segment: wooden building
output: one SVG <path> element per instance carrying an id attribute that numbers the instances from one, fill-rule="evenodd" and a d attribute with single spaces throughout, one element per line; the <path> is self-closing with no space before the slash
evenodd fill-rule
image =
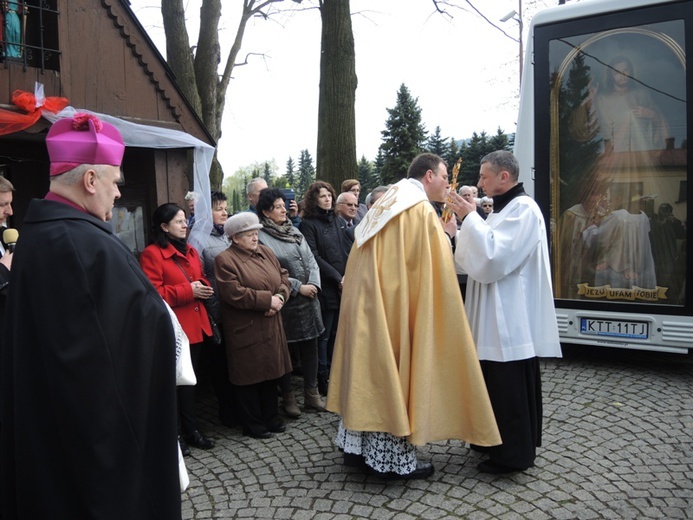
<path id="1" fill-rule="evenodd" d="M 134 15 L 127 0 L 26 0 L 14 2 L 0 2 L 1 26 L 6 29 L 6 23 L 19 21 L 20 35 L 4 29 L 0 38 L 0 108 L 25 113 L 12 104 L 12 94 L 18 90 L 34 93 L 36 83 L 42 84 L 46 97 L 65 97 L 72 107 L 110 116 L 145 129 L 167 129 L 199 142 L 209 151 L 216 144 L 177 86 L 170 69 Z M 159 204 L 171 201 L 185 207 L 184 196 L 197 185 L 193 173 L 195 148 L 189 144 L 170 144 L 164 148 L 154 147 L 144 140 L 140 146 L 136 137 L 134 143 L 128 141 L 123 165 L 124 179 L 113 220 L 116 231 L 135 252 L 141 251 L 148 241 L 149 217 Z M 28 129 L 0 136 L 0 173 L 8 178 L 16 188 L 13 207 L 15 213 L 9 224 L 21 230 L 22 219 L 30 199 L 44 196 L 48 188 L 48 159 L 44 137 L 51 123 L 42 117 Z"/>

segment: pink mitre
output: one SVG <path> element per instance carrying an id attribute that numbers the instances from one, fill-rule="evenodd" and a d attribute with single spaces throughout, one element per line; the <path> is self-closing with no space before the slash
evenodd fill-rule
<path id="1" fill-rule="evenodd" d="M 93 114 L 79 113 L 72 118 L 64 118 L 57 121 L 51 126 L 46 138 L 46 143 L 50 159 L 50 176 L 58 175 L 73 169 L 81 164 L 121 166 L 125 148 L 121 134 L 113 125 L 103 122 Z"/>

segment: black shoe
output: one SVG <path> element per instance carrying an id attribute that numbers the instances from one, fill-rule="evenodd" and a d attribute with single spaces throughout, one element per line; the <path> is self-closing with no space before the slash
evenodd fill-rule
<path id="1" fill-rule="evenodd" d="M 278 423 L 273 424 L 268 427 L 269 432 L 278 433 L 282 433 L 286 431 L 286 426 L 280 421 L 276 422 Z"/>
<path id="2" fill-rule="evenodd" d="M 397 480 L 402 479 L 402 480 L 425 479 L 434 474 L 434 468 L 431 463 L 425 462 L 417 461 L 415 470 L 407 474 L 399 474 L 395 472 L 391 472 L 383 473 L 375 471 L 373 472 L 385 480 Z"/>
<path id="3" fill-rule="evenodd" d="M 417 461 L 416 469 L 412 472 L 408 474 L 402 476 L 399 478 L 408 479 L 424 479 L 429 477 L 434 474 L 434 469 L 433 465 L 429 462 L 423 462 Z"/>
<path id="4" fill-rule="evenodd" d="M 197 430 L 196 430 L 191 434 L 186 436 L 185 439 L 188 445 L 205 450 L 211 449 L 214 445 L 214 441 L 206 437 Z"/>
<path id="5" fill-rule="evenodd" d="M 244 428 L 243 433 L 246 437 L 247 436 L 257 439 L 267 439 L 272 437 L 272 435 L 269 430 L 268 432 L 267 430 L 258 432 L 255 432 L 245 429 Z"/>
<path id="6" fill-rule="evenodd" d="M 343 457 L 343 465 L 347 467 L 367 468 L 364 456 L 355 454 L 349 453 L 344 452 Z"/>
<path id="7" fill-rule="evenodd" d="M 480 472 L 490 474 L 505 474 L 518 471 L 523 471 L 519 468 L 515 468 L 507 466 L 494 462 L 490 460 L 485 461 L 481 462 L 477 465 L 477 468 Z"/>
<path id="8" fill-rule="evenodd" d="M 473 451 L 480 453 L 485 453 L 489 452 L 490 448 L 491 447 L 482 446 L 471 444 L 470 445 L 470 449 Z"/>
<path id="9" fill-rule="evenodd" d="M 190 450 L 184 439 L 179 436 L 178 440 L 182 455 L 185 457 L 190 456 L 191 454 Z"/>

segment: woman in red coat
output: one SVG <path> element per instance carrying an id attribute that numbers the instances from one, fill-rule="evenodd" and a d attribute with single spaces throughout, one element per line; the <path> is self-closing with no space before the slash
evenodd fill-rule
<path id="1" fill-rule="evenodd" d="M 160 294 L 173 310 L 189 340 L 193 367 L 196 373 L 200 352 L 204 337 L 212 334 L 209 318 L 203 302 L 214 294 L 208 281 L 204 278 L 201 262 L 197 251 L 187 243 L 186 237 L 187 227 L 185 211 L 174 203 L 166 203 L 157 208 L 152 217 L 152 244 L 146 247 L 140 258 L 142 269 Z M 186 455 L 190 454 L 187 444 L 203 449 L 208 449 L 214 446 L 214 442 L 198 431 L 195 409 L 195 386 L 177 386 L 181 451 Z"/>

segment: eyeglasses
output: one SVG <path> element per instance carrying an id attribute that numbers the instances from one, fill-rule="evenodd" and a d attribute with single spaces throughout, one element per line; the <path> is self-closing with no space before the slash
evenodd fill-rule
<path id="1" fill-rule="evenodd" d="M 358 204 L 352 203 L 338 203 L 338 205 L 345 205 L 349 207 L 354 208 L 358 207 Z"/>
<path id="2" fill-rule="evenodd" d="M 493 207 L 493 205 L 491 204 L 482 204 L 483 207 Z"/>

